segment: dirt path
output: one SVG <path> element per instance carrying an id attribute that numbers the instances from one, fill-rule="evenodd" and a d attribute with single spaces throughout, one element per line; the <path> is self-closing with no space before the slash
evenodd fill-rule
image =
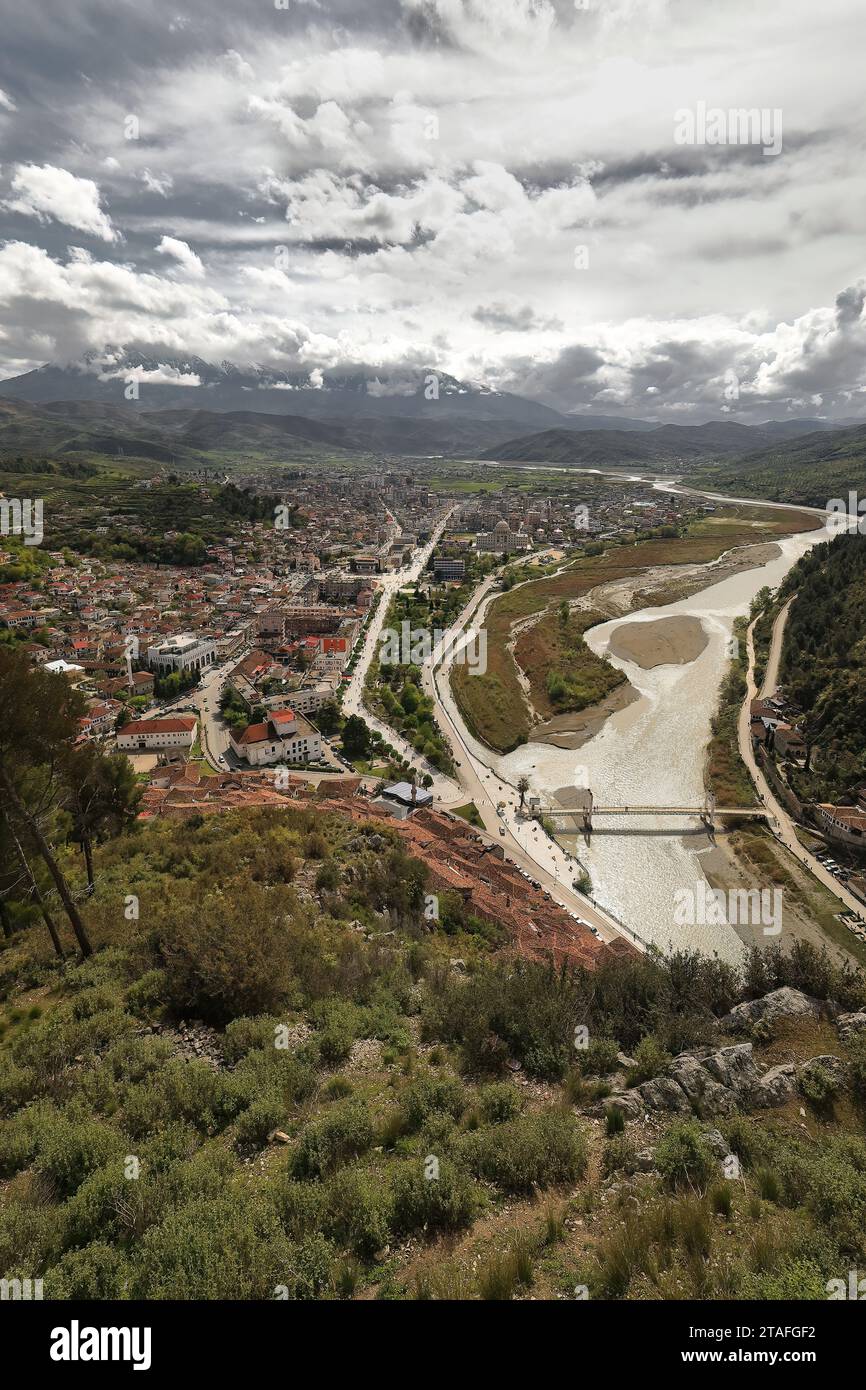
<path id="1" fill-rule="evenodd" d="M 778 685 L 778 676 L 785 625 L 790 608 L 794 600 L 792 596 L 776 617 L 774 624 L 764 679 L 760 694 L 762 698 L 767 698 L 775 693 Z"/>

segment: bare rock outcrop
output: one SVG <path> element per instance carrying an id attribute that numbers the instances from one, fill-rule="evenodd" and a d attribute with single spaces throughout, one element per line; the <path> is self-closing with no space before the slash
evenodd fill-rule
<path id="1" fill-rule="evenodd" d="M 828 1004 L 791 987 L 785 986 L 757 999 L 746 1001 L 737 1005 L 719 1021 L 722 1027 L 731 1030 L 749 1031 L 757 1023 L 773 1023 L 780 1018 L 819 1018 L 832 1011 Z"/>
<path id="2" fill-rule="evenodd" d="M 798 1066 L 793 1062 L 781 1063 L 761 1073 L 755 1062 L 752 1042 L 745 1042 L 713 1050 L 706 1049 L 681 1054 L 670 1063 L 662 1075 L 612 1097 L 604 1103 L 606 1107 L 619 1109 L 632 1120 L 654 1111 L 683 1114 L 695 1114 L 702 1118 L 727 1115 L 737 1110 L 744 1111 L 780 1106 L 794 1095 L 800 1078 L 815 1070 L 827 1071 L 839 1087 L 846 1085 L 847 1065 L 841 1058 L 830 1055 L 816 1057 Z"/>

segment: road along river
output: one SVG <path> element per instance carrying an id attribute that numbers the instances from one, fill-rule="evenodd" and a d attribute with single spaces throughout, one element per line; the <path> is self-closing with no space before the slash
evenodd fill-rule
<path id="1" fill-rule="evenodd" d="M 688 597 L 660 608 L 647 608 L 598 625 L 584 635 L 594 652 L 608 656 L 627 676 L 640 698 L 610 716 L 599 732 L 576 751 L 531 742 L 505 756 L 496 755 L 468 735 L 460 720 L 460 734 L 475 758 L 512 785 L 525 772 L 533 790 L 546 801 L 562 790 L 591 786 L 596 803 L 618 805 L 702 805 L 705 796 L 703 771 L 710 726 L 729 659 L 727 652 L 735 618 L 746 615 L 753 597 L 765 586 L 776 588 L 795 561 L 815 544 L 830 538 L 845 524 L 843 518 L 815 512 L 817 530 L 776 540 L 780 554 L 768 563 L 732 575 Z M 698 853 L 709 845 L 699 820 L 650 815 L 629 818 L 593 816 L 594 831 L 588 848 L 582 837 L 564 841 L 575 849 L 591 874 L 595 901 L 642 938 L 665 950 L 689 944 L 732 961 L 739 960 L 743 949 L 739 935 L 727 921 L 707 925 L 677 924 L 675 895 L 705 882 Z M 648 669 L 608 651 L 612 635 L 623 625 L 681 617 L 698 619 L 706 636 L 706 644 L 695 659 L 679 665 L 660 664 Z M 452 717 L 458 712 L 441 676 L 438 684 Z"/>

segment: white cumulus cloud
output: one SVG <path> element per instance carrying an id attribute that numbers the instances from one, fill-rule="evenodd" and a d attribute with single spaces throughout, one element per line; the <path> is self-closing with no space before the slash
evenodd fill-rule
<path id="1" fill-rule="evenodd" d="M 204 265 L 198 256 L 185 241 L 164 235 L 156 248 L 157 252 L 173 258 L 191 275 L 201 279 L 205 273 Z"/>
<path id="2" fill-rule="evenodd" d="M 100 192 L 97 184 L 90 179 L 78 177 L 64 169 L 49 165 L 18 164 L 15 168 L 11 184 L 13 195 L 4 205 L 10 210 L 45 221 L 54 220 L 108 242 L 119 240 L 120 235 L 100 206 Z"/>

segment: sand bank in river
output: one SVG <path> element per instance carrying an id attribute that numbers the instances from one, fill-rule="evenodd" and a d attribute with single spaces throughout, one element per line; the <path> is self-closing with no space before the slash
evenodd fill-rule
<path id="1" fill-rule="evenodd" d="M 577 749 L 592 738 L 602 727 L 610 714 L 624 708 L 639 698 L 639 693 L 627 681 L 613 690 L 599 702 L 580 711 L 574 711 L 557 715 L 533 728 L 529 735 L 529 742 L 548 744 L 563 749 Z"/>
<path id="2" fill-rule="evenodd" d="M 634 662 L 644 669 L 671 664 L 681 665 L 693 662 L 704 650 L 708 641 L 708 636 L 699 618 L 689 615 L 677 615 L 650 621 L 638 621 L 620 625 L 612 632 L 609 643 L 609 651 L 620 659 Z"/>
<path id="3" fill-rule="evenodd" d="M 712 563 L 680 566 L 659 566 L 598 586 L 582 597 L 578 606 L 592 608 L 614 617 L 645 606 L 662 607 L 727 578 L 740 571 L 765 565 L 782 553 L 775 541 L 734 548 Z M 686 664 L 698 658 L 709 640 L 698 618 L 683 616 L 659 619 L 653 622 L 623 624 L 613 635 L 609 651 L 622 659 L 633 660 L 645 669 L 664 663 Z M 609 716 L 640 698 L 630 683 L 624 683 L 597 703 L 581 711 L 560 714 L 531 728 L 528 741 L 568 749 L 579 749 L 601 730 Z M 629 639 L 635 629 L 644 629 Z"/>

